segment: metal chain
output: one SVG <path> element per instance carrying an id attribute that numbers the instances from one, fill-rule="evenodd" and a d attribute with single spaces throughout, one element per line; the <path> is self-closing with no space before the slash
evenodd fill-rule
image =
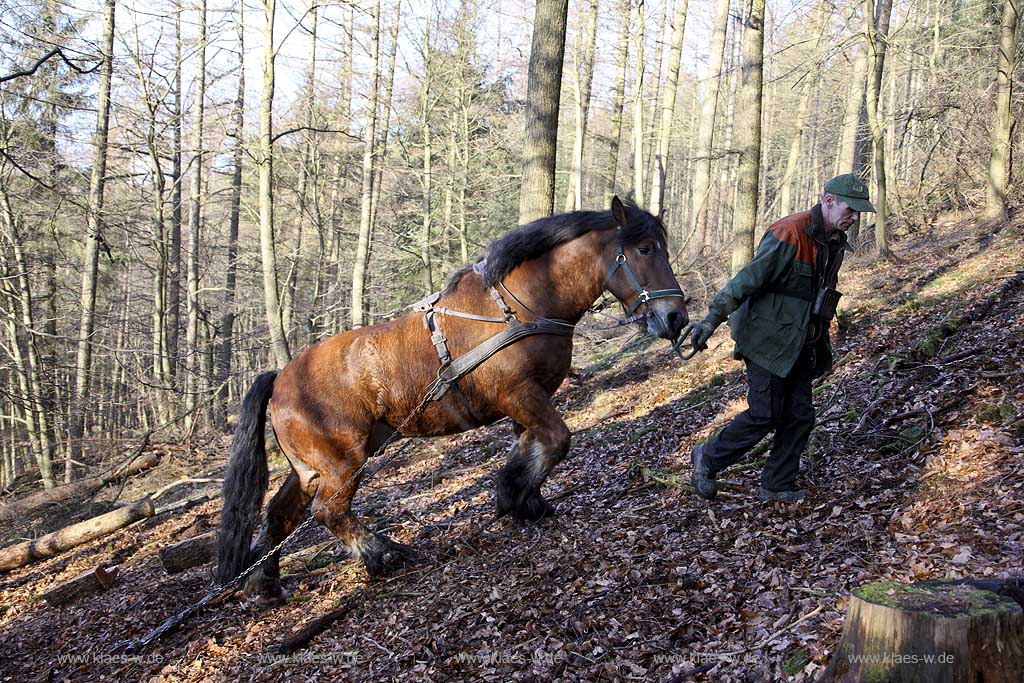
<path id="1" fill-rule="evenodd" d="M 315 521 L 315 511 L 311 510 L 307 518 L 274 547 L 253 563 L 232 580 L 212 590 L 192 606 L 165 620 L 158 627 L 139 639 L 115 642 L 115 650 L 123 649 L 130 653 L 137 653 L 192 616 L 202 608 L 220 596 L 226 597 L 236 592 L 244 579 L 273 555 L 281 550 L 289 540 Z M 439 376 L 426 387 L 423 399 L 384 442 L 349 477 L 318 509 L 325 509 L 371 462 L 372 458 L 376 456 L 401 435 L 402 430 L 412 421 L 418 418 L 429 403 L 433 389 L 441 381 Z M 370 476 L 377 474 L 404 450 L 404 446 L 390 455 Z"/>

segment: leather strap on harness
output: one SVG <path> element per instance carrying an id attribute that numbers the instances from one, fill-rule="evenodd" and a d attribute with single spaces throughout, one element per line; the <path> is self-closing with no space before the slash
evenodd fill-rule
<path id="1" fill-rule="evenodd" d="M 562 336 L 572 336 L 574 330 L 563 323 L 543 319 L 538 321 L 522 322 L 510 326 L 493 336 L 462 356 L 455 359 L 448 365 L 440 370 L 437 377 L 428 389 L 427 396 L 429 400 L 439 400 L 460 379 L 471 372 L 489 358 L 505 348 L 528 336 L 539 334 L 552 334 Z"/>

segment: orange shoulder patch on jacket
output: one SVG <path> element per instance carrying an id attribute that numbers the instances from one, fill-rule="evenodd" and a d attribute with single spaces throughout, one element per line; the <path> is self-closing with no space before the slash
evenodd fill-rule
<path id="1" fill-rule="evenodd" d="M 816 251 L 813 239 L 803 231 L 812 223 L 811 211 L 807 210 L 786 217 L 771 225 L 769 229 L 778 240 L 796 247 L 796 260 L 813 265 L 815 261 Z"/>

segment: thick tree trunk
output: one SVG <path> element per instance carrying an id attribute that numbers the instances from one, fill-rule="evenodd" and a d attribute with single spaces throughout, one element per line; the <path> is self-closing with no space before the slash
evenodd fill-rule
<path id="1" fill-rule="evenodd" d="M 662 96 L 660 122 L 658 133 L 655 163 L 649 209 L 653 214 L 658 215 L 665 209 L 664 197 L 669 153 L 671 144 L 673 121 L 677 95 L 681 56 L 681 51 L 688 11 L 688 0 L 676 0 L 672 21 L 672 29 L 668 69 L 665 86 Z"/>
<path id="2" fill-rule="evenodd" d="M 949 683 L 983 681 L 987 683 L 1009 683 L 1019 681 L 1024 667 L 1024 612 L 1014 599 L 992 592 L 1002 588 L 991 581 L 927 581 L 911 585 L 889 582 L 867 584 L 853 591 L 841 641 L 833 658 L 818 683 L 851 683 L 865 681 L 884 683 L 910 683 L 914 682 Z"/>
<path id="3" fill-rule="evenodd" d="M 864 8 L 867 45 L 868 66 L 867 109 L 869 125 L 871 132 L 875 186 L 873 197 L 877 213 L 875 217 L 875 243 L 876 253 L 884 259 L 890 255 L 886 218 L 885 132 L 878 108 L 887 41 L 889 21 L 892 7 L 892 0 L 881 0 L 878 19 L 876 24 L 873 0 L 864 0 Z"/>
<path id="4" fill-rule="evenodd" d="M 697 254 L 704 248 L 706 241 L 706 228 L 711 176 L 713 137 L 720 87 L 729 14 L 730 0 L 717 0 L 712 39 L 707 72 L 702 93 L 702 103 L 695 156 L 695 166 L 690 199 L 692 211 L 689 240 L 693 240 L 690 250 Z"/>
<path id="5" fill-rule="evenodd" d="M 759 167 L 761 152 L 761 122 L 763 83 L 763 57 L 765 0 L 751 0 L 744 17 L 743 60 L 738 107 L 737 125 L 738 129 L 737 140 L 738 164 L 736 200 L 734 210 L 731 272 L 735 274 L 753 258 L 759 191 Z"/>
<path id="6" fill-rule="evenodd" d="M 257 162 L 259 174 L 259 200 L 260 234 L 265 306 L 274 360 L 278 367 L 284 367 L 290 360 L 290 353 L 284 328 L 279 295 L 275 245 L 273 191 L 272 111 L 275 84 L 274 18 L 277 0 L 262 0 L 265 19 L 263 49 L 263 84 L 259 117 L 260 129 Z"/>
<path id="7" fill-rule="evenodd" d="M 115 0 L 105 0 L 104 25 L 102 41 L 103 55 L 97 103 L 97 123 L 93 141 L 93 162 L 90 182 L 89 203 L 80 300 L 81 309 L 69 432 L 66 454 L 64 481 L 71 482 L 82 452 L 82 439 L 85 427 L 85 407 L 92 356 L 93 333 L 98 276 L 99 246 L 102 237 L 104 196 L 110 111 L 110 97 L 113 63 L 113 47 L 115 12 Z"/>
<path id="8" fill-rule="evenodd" d="M 538 0 L 536 4 L 531 52 L 529 63 L 520 198 L 519 223 L 523 224 L 551 214 L 554 206 L 555 174 L 559 108 L 565 41 L 568 0 Z"/>
<path id="9" fill-rule="evenodd" d="M 364 299 L 372 229 L 372 188 L 374 176 L 376 129 L 379 89 L 379 46 L 380 0 L 376 0 L 373 7 L 370 30 L 371 50 L 369 68 L 369 84 L 363 154 L 360 221 L 352 274 L 351 299 L 351 322 L 353 328 L 365 325 Z"/>
<path id="10" fill-rule="evenodd" d="M 1009 181 L 1010 139 L 1013 122 L 1011 103 L 1013 76 L 1015 71 L 1016 39 L 1018 24 L 1018 7 L 1021 0 L 1004 0 L 999 44 L 997 50 L 997 61 L 995 82 L 997 94 L 991 137 L 991 149 L 988 172 L 985 215 L 989 218 L 997 219 L 1005 217 L 1007 208 L 1006 188 Z"/>
<path id="11" fill-rule="evenodd" d="M 64 528 L 36 539 L 0 549 L 0 571 L 9 571 L 41 559 L 51 557 L 71 548 L 109 534 L 130 524 L 153 515 L 155 510 L 152 500 L 147 497 L 141 500 L 101 515 Z"/>

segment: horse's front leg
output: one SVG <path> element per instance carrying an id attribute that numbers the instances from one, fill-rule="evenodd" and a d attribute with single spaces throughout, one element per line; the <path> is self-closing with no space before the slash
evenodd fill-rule
<path id="1" fill-rule="evenodd" d="M 503 408 L 515 423 L 515 432 L 518 437 L 511 450 L 506 464 L 498 474 L 496 496 L 497 518 L 509 513 L 517 518 L 529 521 L 535 521 L 554 513 L 554 509 L 541 495 L 540 488 L 554 466 L 564 459 L 570 447 L 571 433 L 551 404 L 548 394 L 539 385 L 531 384 L 522 391 L 509 393 Z"/>

